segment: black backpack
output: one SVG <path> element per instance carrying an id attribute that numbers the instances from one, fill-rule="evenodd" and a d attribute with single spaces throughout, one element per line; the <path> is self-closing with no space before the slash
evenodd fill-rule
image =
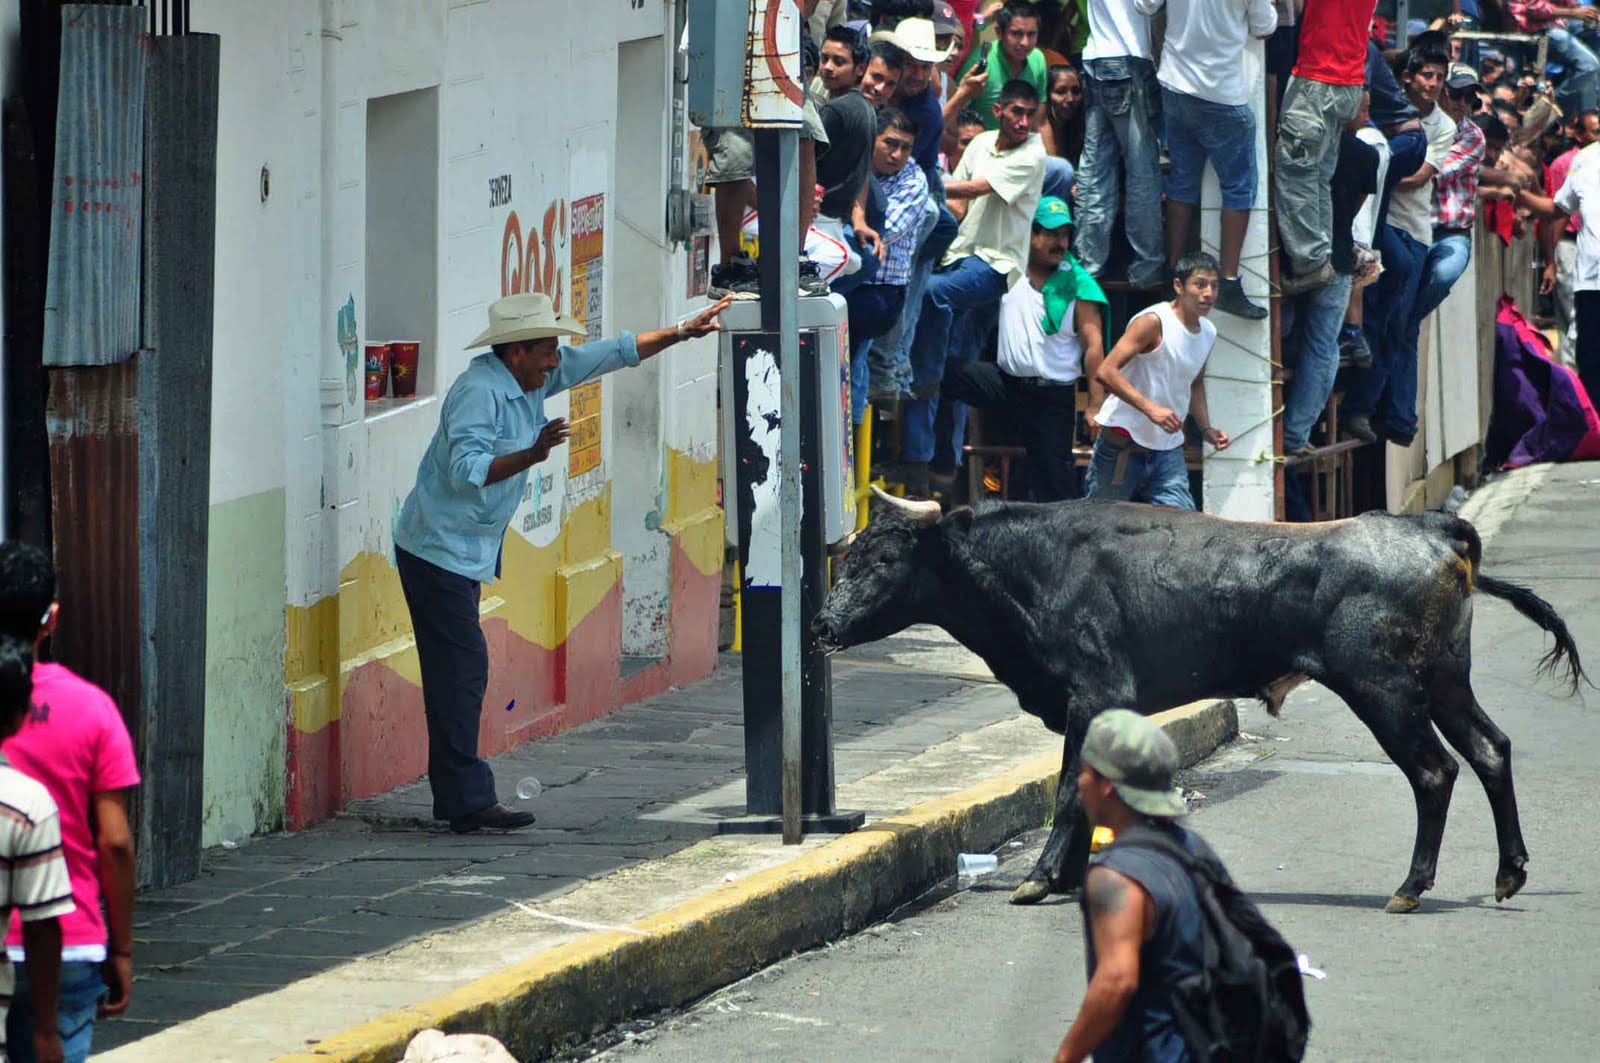
<path id="1" fill-rule="evenodd" d="M 1192 881 L 1202 917 L 1204 960 L 1202 970 L 1168 986 L 1170 1005 L 1195 1063 L 1298 1063 L 1304 1056 L 1311 1025 L 1295 951 L 1233 882 L 1218 860 L 1195 856 L 1165 832 L 1149 827 L 1139 827 L 1117 834 L 1113 848 L 1135 847 L 1163 853 L 1184 868 Z"/>

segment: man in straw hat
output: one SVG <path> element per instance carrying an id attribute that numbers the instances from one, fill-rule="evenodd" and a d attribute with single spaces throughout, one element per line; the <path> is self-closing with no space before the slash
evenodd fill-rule
<path id="1" fill-rule="evenodd" d="M 438 426 L 419 466 L 417 479 L 394 528 L 397 565 L 413 626 L 422 675 L 434 816 L 459 833 L 527 826 L 535 816 L 499 805 L 490 766 L 477 754 L 481 710 L 488 679 L 488 652 L 479 621 L 480 583 L 499 576 L 502 541 L 532 466 L 544 461 L 570 434 L 565 418 L 547 419 L 543 408 L 547 397 L 615 370 L 636 365 L 683 340 L 720 331 L 726 298 L 677 326 L 569 347 L 562 338 L 585 336 L 585 324 L 555 311 L 549 295 L 525 292 L 490 304 L 487 327 L 465 349 L 492 348 L 474 359 L 452 385 L 442 404 Z"/>
<path id="2" fill-rule="evenodd" d="M 1083 1003 L 1054 1060 L 1060 1063 L 1093 1057 L 1104 1063 L 1126 1060 L 1188 1060 L 1190 1056 L 1164 990 L 1167 981 L 1201 969 L 1205 961 L 1202 915 L 1189 873 L 1176 860 L 1152 848 L 1112 846 L 1093 857 L 1085 881 L 1083 902 L 1090 977 Z M 1159 726 L 1137 713 L 1118 708 L 1096 715 L 1085 736 L 1076 786 L 1089 821 L 1119 836 L 1139 826 L 1162 832 L 1194 856 L 1216 858 L 1214 853 L 1200 837 L 1171 821 L 1187 813 L 1186 803 L 1172 782 L 1180 761 L 1175 745 Z"/>

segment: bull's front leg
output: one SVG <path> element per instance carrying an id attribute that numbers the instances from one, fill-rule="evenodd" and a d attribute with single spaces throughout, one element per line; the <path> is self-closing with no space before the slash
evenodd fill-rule
<path id="1" fill-rule="evenodd" d="M 1042 900 L 1051 892 L 1064 893 L 1079 889 L 1085 875 L 1091 837 L 1091 831 L 1079 799 L 1077 782 L 1083 733 L 1070 727 L 1064 740 L 1062 764 L 1057 788 L 1052 829 L 1039 859 L 1027 878 L 1013 893 L 1013 904 L 1032 904 Z"/>

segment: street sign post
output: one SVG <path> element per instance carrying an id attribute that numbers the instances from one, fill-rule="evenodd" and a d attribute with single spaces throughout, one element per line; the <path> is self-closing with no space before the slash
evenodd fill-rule
<path id="1" fill-rule="evenodd" d="M 800 198 L 798 157 L 804 98 L 801 87 L 799 10 L 793 0 L 702 0 L 690 8 L 690 117 L 702 126 L 744 126 L 753 132 L 760 236 L 760 332 L 731 336 L 724 345 L 736 431 L 723 444 L 750 450 L 737 456 L 731 518 L 738 522 L 742 580 L 747 817 L 722 823 L 727 832 L 769 832 L 780 824 L 785 844 L 798 844 L 805 831 L 852 830 L 865 819 L 861 813 L 838 814 L 834 807 L 831 732 L 831 672 L 808 627 L 826 595 L 827 561 L 820 474 L 820 418 L 839 415 L 818 402 L 818 351 L 803 355 L 799 322 Z M 769 401 L 774 370 L 778 392 L 777 411 L 761 408 L 763 448 L 750 427 L 752 374 L 758 374 Z M 776 463 L 770 449 L 773 413 L 777 422 Z M 729 27 L 743 23 L 744 36 L 736 39 Z M 775 507 L 777 543 L 770 541 Z"/>

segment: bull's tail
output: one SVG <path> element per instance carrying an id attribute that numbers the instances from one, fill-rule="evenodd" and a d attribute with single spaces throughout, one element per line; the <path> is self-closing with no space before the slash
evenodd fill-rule
<path id="1" fill-rule="evenodd" d="M 1578 649 L 1564 621 L 1551 605 L 1524 586 L 1481 574 L 1476 579 L 1477 588 L 1490 595 L 1508 602 L 1516 611 L 1551 635 L 1556 643 L 1539 661 L 1539 674 L 1553 676 L 1564 659 L 1571 692 L 1576 693 L 1580 680 L 1588 681 L 1582 666 Z"/>

